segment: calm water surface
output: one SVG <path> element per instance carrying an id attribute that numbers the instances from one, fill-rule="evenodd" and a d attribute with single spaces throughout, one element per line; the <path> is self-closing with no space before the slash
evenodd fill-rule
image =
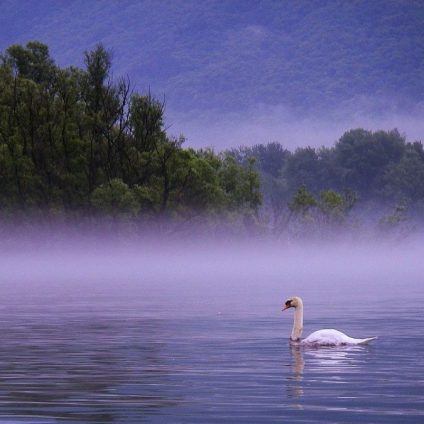
<path id="1" fill-rule="evenodd" d="M 348 284 L 341 285 L 305 274 L 302 281 L 286 282 L 282 276 L 241 281 L 232 276 L 227 282 L 221 275 L 218 285 L 210 275 L 197 285 L 181 279 L 168 286 L 165 281 L 138 278 L 131 281 L 112 277 L 109 281 L 82 281 L 30 282 L 3 282 L 0 315 L 0 423 L 141 423 L 287 422 L 361 423 L 424 423 L 424 292 L 419 281 L 400 280 L 397 276 L 386 282 L 350 275 Z M 378 335 L 379 339 L 368 346 L 313 349 L 290 347 L 288 341 L 292 323 L 292 311 L 280 312 L 282 300 L 294 294 L 303 295 L 305 304 L 305 335 L 317 329 L 333 327 L 357 337 Z"/>

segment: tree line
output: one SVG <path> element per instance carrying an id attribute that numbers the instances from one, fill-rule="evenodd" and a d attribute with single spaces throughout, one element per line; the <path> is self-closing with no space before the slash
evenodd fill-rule
<path id="1" fill-rule="evenodd" d="M 372 218 L 379 228 L 385 231 L 391 228 L 405 226 L 406 221 L 419 223 L 423 221 L 424 205 L 424 150 L 421 141 L 408 142 L 396 129 L 389 131 L 370 131 L 360 128 L 348 131 L 331 147 L 314 148 L 310 147 L 300 147 L 291 152 L 279 143 L 260 144 L 250 147 L 240 147 L 229 152 L 238 163 L 245 163 L 253 158 L 261 178 L 261 187 L 263 195 L 263 216 L 267 221 L 270 228 L 277 233 L 295 228 L 297 232 L 310 232 L 311 226 L 328 232 L 328 225 L 336 229 L 343 225 L 350 219 L 352 225 L 359 225 L 360 219 L 365 220 Z"/>
<path id="2" fill-rule="evenodd" d="M 128 78 L 112 79 L 111 74 L 111 54 L 101 44 L 84 53 L 84 67 L 61 68 L 54 63 L 45 44 L 34 41 L 25 46 L 13 45 L 0 55 L 0 215 L 3 221 L 12 221 L 23 217 L 40 218 L 88 219 L 94 222 L 102 217 L 116 222 L 124 220 L 148 225 L 152 222 L 171 222 L 184 224 L 230 222 L 233 227 L 292 237 L 313 232 L 323 235 L 357 224 L 358 211 L 366 211 L 378 216 L 378 224 L 383 230 L 404 224 L 408 216 L 420 220 L 424 209 L 424 150 L 421 142 L 409 142 L 396 130 L 375 132 L 359 129 L 348 131 L 331 147 L 302 147 L 290 152 L 279 143 L 260 144 L 216 153 L 211 149 L 184 148 L 184 136 L 170 136 L 164 128 L 164 104 L 149 93 L 141 94 L 133 90 Z"/>

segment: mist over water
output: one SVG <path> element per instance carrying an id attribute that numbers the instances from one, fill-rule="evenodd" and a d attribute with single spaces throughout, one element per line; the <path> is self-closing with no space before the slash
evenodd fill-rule
<path id="1" fill-rule="evenodd" d="M 162 236 L 148 236 L 138 239 L 127 239 L 120 237 L 70 235 L 70 233 L 57 237 L 45 236 L 40 233 L 30 238 L 4 241 L 0 254 L 3 281 L 25 279 L 32 281 L 54 281 L 63 284 L 70 280 L 78 280 L 90 285 L 90 277 L 96 277 L 101 281 L 124 280 L 138 284 L 146 283 L 153 279 L 162 280 L 165 290 L 169 285 L 198 286 L 209 285 L 211 273 L 216 285 L 226 279 L 253 282 L 278 279 L 280 288 L 293 289 L 304 281 L 315 280 L 320 284 L 337 285 L 349 290 L 350 284 L 343 284 L 344 277 L 356 275 L 356 285 L 364 278 L 380 279 L 379 287 L 401 276 L 414 279 L 423 274 L 424 265 L 420 259 L 423 255 L 422 242 L 418 237 L 402 241 L 365 241 L 338 240 L 285 242 L 251 236 L 235 237 L 228 239 L 203 236 L 197 237 L 184 234 L 173 238 Z"/>
<path id="2" fill-rule="evenodd" d="M 424 273 L 422 240 L 397 245 L 386 243 L 305 243 L 291 246 L 252 238 L 220 241 L 198 237 L 178 240 L 152 239 L 136 240 L 75 236 L 71 237 L 12 241 L 3 246 L 0 257 L 1 283 L 0 331 L 2 336 L 0 355 L 0 422 L 111 422 L 115 423 L 162 422 L 311 422 L 400 422 L 420 423 L 424 416 L 424 396 L 422 327 L 424 323 L 422 277 Z M 336 328 L 354 337 L 379 336 L 378 340 L 366 347 L 313 349 L 290 347 L 288 341 L 293 319 L 291 311 L 281 312 L 281 302 L 293 295 L 302 296 L 305 306 L 304 336 L 320 328 Z"/>

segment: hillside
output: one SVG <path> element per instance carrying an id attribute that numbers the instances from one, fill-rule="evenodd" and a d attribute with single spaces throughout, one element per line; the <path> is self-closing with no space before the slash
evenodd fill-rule
<path id="1" fill-rule="evenodd" d="M 402 111 L 415 108 L 424 98 L 424 3 L 419 1 L 377 0 L 371 1 L 267 1 L 192 1 L 104 1 L 88 2 L 81 0 L 62 2 L 47 0 L 42 2 L 2 0 L 0 4 L 0 49 L 3 50 L 13 43 L 36 39 L 49 44 L 53 56 L 61 66 L 82 62 L 82 52 L 100 42 L 113 51 L 116 75 L 128 74 L 139 90 L 150 88 L 156 96 L 166 95 L 168 106 L 172 110 L 199 115 L 215 112 L 241 112 L 263 105 L 282 105 L 294 111 L 315 115 L 323 110 L 345 107 L 375 111 L 383 110 Z"/>

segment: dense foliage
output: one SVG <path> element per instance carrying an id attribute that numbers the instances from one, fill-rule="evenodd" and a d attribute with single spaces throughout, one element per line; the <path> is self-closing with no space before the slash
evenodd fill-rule
<path id="1" fill-rule="evenodd" d="M 83 70 L 75 67 L 63 68 L 57 67 L 49 54 L 47 46 L 38 42 L 30 42 L 26 46 L 12 45 L 1 55 L 0 76 L 0 207 L 3 217 L 21 215 L 44 216 L 104 216 L 115 217 L 171 218 L 175 220 L 189 220 L 201 213 L 206 216 L 223 215 L 254 219 L 261 201 L 258 177 L 251 163 L 241 167 L 231 155 L 218 155 L 210 150 L 196 150 L 183 147 L 184 137 L 168 137 L 164 127 L 164 105 L 149 94 L 142 95 L 132 91 L 129 81 L 123 78 L 113 81 L 110 74 L 111 60 L 109 52 L 101 45 L 85 53 Z"/>

